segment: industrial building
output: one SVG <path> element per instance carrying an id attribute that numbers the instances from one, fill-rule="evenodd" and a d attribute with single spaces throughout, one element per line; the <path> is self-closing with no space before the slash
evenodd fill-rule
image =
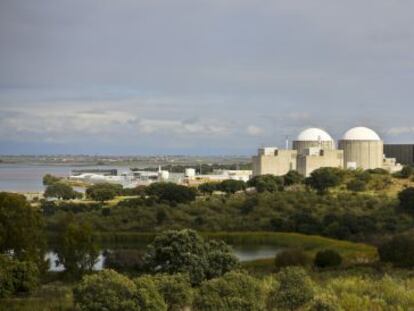
<path id="1" fill-rule="evenodd" d="M 316 169 L 324 167 L 333 167 L 351 169 L 369 169 L 382 168 L 392 172 L 399 171 L 402 167 L 397 162 L 395 158 L 386 158 L 384 155 L 384 146 L 383 142 L 376 132 L 366 127 L 355 127 L 345 132 L 345 133 L 339 141 L 337 149 L 334 139 L 325 131 L 318 128 L 310 128 L 301 132 L 293 142 L 292 149 L 281 150 L 276 147 L 268 147 L 260 148 L 257 155 L 252 157 L 253 167 L 253 176 L 268 174 L 279 176 L 286 174 L 290 170 L 297 170 L 301 175 L 308 176 Z"/>
<path id="2" fill-rule="evenodd" d="M 405 165 L 414 165 L 414 144 L 385 144 L 384 147 L 384 153 L 386 157 L 395 158 L 397 162 L 402 164 Z"/>

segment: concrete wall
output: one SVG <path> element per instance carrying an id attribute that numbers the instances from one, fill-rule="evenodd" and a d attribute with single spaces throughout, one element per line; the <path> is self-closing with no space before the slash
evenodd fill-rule
<path id="1" fill-rule="evenodd" d="M 375 141 L 343 140 L 339 140 L 339 149 L 344 150 L 344 167 L 348 168 L 353 166 L 349 163 L 355 163 L 357 168 L 368 169 L 382 168 L 383 163 L 383 159 L 384 149 L 382 141 Z"/>
<path id="2" fill-rule="evenodd" d="M 306 149 L 317 147 L 326 150 L 331 150 L 335 149 L 335 145 L 333 141 L 320 141 L 322 142 L 314 141 L 293 141 L 293 150 L 297 150 L 298 154 L 302 154 L 305 153 Z"/>
<path id="3" fill-rule="evenodd" d="M 384 147 L 384 153 L 387 158 L 395 158 L 398 163 L 405 165 L 414 165 L 414 144 L 385 144 Z"/>
<path id="4" fill-rule="evenodd" d="M 316 155 L 315 153 L 309 154 L 305 149 L 304 154 L 298 155 L 297 164 L 297 171 L 301 174 L 307 177 L 315 170 L 324 167 L 332 167 L 343 168 L 343 164 L 344 162 L 343 157 L 344 155 L 342 150 L 321 150 Z"/>
<path id="5" fill-rule="evenodd" d="M 296 150 L 275 150 L 274 155 L 262 155 L 260 154 L 252 157 L 253 175 L 254 176 L 269 174 L 277 176 L 281 176 L 284 175 L 291 170 L 296 170 L 297 154 Z"/>

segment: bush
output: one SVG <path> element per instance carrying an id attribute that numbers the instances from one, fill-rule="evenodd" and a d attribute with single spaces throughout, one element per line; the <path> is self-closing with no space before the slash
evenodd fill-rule
<path id="1" fill-rule="evenodd" d="M 151 311 L 167 311 L 167 306 L 163 298 L 158 290 L 155 282 L 153 278 L 145 275 L 138 278 L 134 279 L 134 282 L 137 288 L 136 297 L 140 310 Z"/>
<path id="2" fill-rule="evenodd" d="M 410 212 L 414 212 L 414 188 L 412 187 L 408 187 L 410 188 L 407 188 L 398 193 L 399 205 L 404 211 Z"/>
<path id="3" fill-rule="evenodd" d="M 392 264 L 397 267 L 410 268 L 414 267 L 414 238 L 408 235 L 399 235 L 392 238 L 391 240 L 384 243 L 378 248 L 378 252 L 380 257 L 380 261 L 387 262 L 393 263 Z"/>
<path id="4" fill-rule="evenodd" d="M 306 180 L 306 184 L 313 188 L 320 194 L 324 194 L 330 188 L 338 186 L 342 182 L 343 176 L 343 172 L 341 169 L 328 167 L 324 167 L 313 171 L 310 176 Z"/>
<path id="5" fill-rule="evenodd" d="M 218 183 L 210 182 L 206 182 L 208 183 L 203 183 L 198 186 L 198 190 L 203 193 L 210 194 L 214 193 L 213 192 L 218 190 Z"/>
<path id="6" fill-rule="evenodd" d="M 268 174 L 266 175 L 262 175 L 253 177 L 253 178 L 248 181 L 248 185 L 251 187 L 255 187 L 257 191 L 259 193 L 267 191 L 270 192 L 282 191 L 283 189 L 284 181 L 282 177 L 281 177 Z"/>
<path id="7" fill-rule="evenodd" d="M 410 178 L 414 173 L 414 168 L 411 166 L 404 166 L 401 171 L 400 171 L 398 175 L 400 176 L 398 177 L 405 178 Z"/>
<path id="8" fill-rule="evenodd" d="M 75 303 L 84 311 L 100 311 L 104 310 L 119 311 L 140 311 L 142 310 L 136 298 L 137 292 L 137 287 L 130 279 L 112 270 L 104 270 L 96 274 L 85 276 L 79 284 L 73 289 L 74 299 Z"/>
<path id="9" fill-rule="evenodd" d="M 362 181 L 363 180 L 354 179 L 347 183 L 347 189 L 354 192 L 361 192 L 366 190 L 367 186 L 366 182 Z"/>
<path id="10" fill-rule="evenodd" d="M 290 170 L 288 173 L 283 176 L 284 185 L 289 186 L 303 183 L 304 179 L 304 176 L 299 173 L 295 170 Z"/>
<path id="11" fill-rule="evenodd" d="M 179 311 L 183 310 L 186 306 L 191 306 L 193 297 L 193 292 L 191 286 L 190 280 L 188 275 L 184 274 L 167 275 L 165 274 L 159 274 L 152 277 L 158 290 L 162 296 L 168 307 L 168 311 Z"/>
<path id="12" fill-rule="evenodd" d="M 13 260 L 5 255 L 0 255 L 0 298 L 2 298 L 17 294 L 24 293 L 28 293 L 37 287 L 39 279 L 39 270 L 35 262 L 27 261 L 23 261 Z"/>
<path id="13" fill-rule="evenodd" d="M 213 241 L 207 242 L 193 230 L 184 230 L 180 231 L 167 231 L 156 236 L 154 240 L 148 247 L 145 256 L 145 262 L 150 272 L 162 272 L 171 274 L 180 273 L 189 273 L 192 284 L 199 284 L 206 279 L 219 276 L 237 267 L 238 261 L 231 249 L 223 242 L 217 242 Z"/>
<path id="14" fill-rule="evenodd" d="M 222 191 L 226 193 L 235 193 L 246 189 L 246 183 L 243 181 L 239 180 L 235 180 L 227 179 L 229 180 L 225 180 L 218 184 L 218 190 Z"/>
<path id="15" fill-rule="evenodd" d="M 275 255 L 275 264 L 276 268 L 284 268 L 290 266 L 307 266 L 311 263 L 311 259 L 303 250 L 297 249 L 287 249 L 289 250 L 284 250 Z"/>
<path id="16" fill-rule="evenodd" d="M 180 185 L 173 183 L 160 183 L 156 182 L 158 183 L 153 183 L 146 188 L 146 193 L 151 196 L 157 197 L 161 201 L 166 200 L 164 201 L 179 203 L 186 203 L 194 201 L 196 198 L 196 189 L 185 186 Z"/>
<path id="17" fill-rule="evenodd" d="M 195 298 L 193 306 L 193 311 L 211 311 L 215 310 L 226 311 L 233 311 L 237 310 L 250 311 L 261 311 L 265 308 L 264 304 L 265 298 L 259 282 L 257 280 L 246 274 L 241 272 L 230 272 L 221 277 L 207 281 L 202 284 Z"/>
<path id="18" fill-rule="evenodd" d="M 288 267 L 281 270 L 277 275 L 277 279 L 279 282 L 279 287 L 275 289 L 270 293 L 268 305 L 272 307 L 280 308 L 282 310 L 295 310 L 300 307 L 311 301 L 314 295 L 314 284 L 304 269 L 300 267 Z"/>
<path id="19" fill-rule="evenodd" d="M 91 199 L 93 200 L 102 202 L 114 199 L 117 195 L 121 195 L 123 190 L 121 185 L 117 184 L 104 183 L 100 183 L 88 187 L 86 190 L 86 196 Z"/>
<path id="20" fill-rule="evenodd" d="M 319 268 L 334 267 L 341 265 L 342 261 L 342 259 L 341 255 L 337 252 L 333 250 L 321 250 L 323 251 L 318 251 L 315 257 L 314 264 L 315 266 Z"/>

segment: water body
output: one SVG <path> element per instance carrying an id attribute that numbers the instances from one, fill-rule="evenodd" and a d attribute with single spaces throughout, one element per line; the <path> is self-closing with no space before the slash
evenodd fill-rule
<path id="1" fill-rule="evenodd" d="M 235 245 L 233 247 L 235 254 L 241 262 L 250 261 L 260 259 L 269 258 L 273 258 L 281 249 L 280 247 L 273 245 Z M 56 264 L 57 257 L 56 252 L 51 251 L 46 254 L 46 258 L 49 259 L 49 271 L 64 271 L 64 266 Z M 98 271 L 104 269 L 105 257 L 102 250 L 99 256 L 97 262 L 94 267 L 94 270 Z"/>

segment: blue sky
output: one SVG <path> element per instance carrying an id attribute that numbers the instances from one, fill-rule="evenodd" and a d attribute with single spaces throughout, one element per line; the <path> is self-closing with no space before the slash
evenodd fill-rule
<path id="1" fill-rule="evenodd" d="M 372 127 L 388 142 L 414 142 L 414 26 L 414 2 L 402 0 L 337 1 L 333 0 L 292 1 L 178 0 L 164 1 L 116 0 L 39 0 L 35 1 L 2 0 L 0 6 L 0 154 L 15 154 L 85 153 L 94 154 L 252 154 L 259 145 L 283 146 L 287 135 L 292 140 L 301 129 L 311 126 L 323 127 L 337 139 L 350 127 L 360 125 Z"/>

